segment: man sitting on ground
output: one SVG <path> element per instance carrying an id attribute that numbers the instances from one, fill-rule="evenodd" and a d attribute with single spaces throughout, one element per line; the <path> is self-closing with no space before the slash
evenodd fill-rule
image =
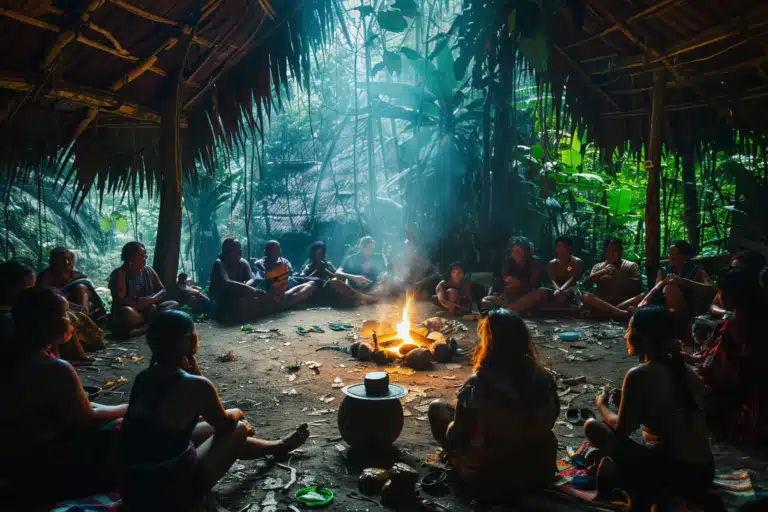
<path id="1" fill-rule="evenodd" d="M 272 240 L 266 243 L 264 252 L 265 256 L 255 262 L 254 266 L 259 284 L 259 288 L 265 290 L 268 307 L 275 309 L 283 309 L 308 300 L 318 289 L 318 285 L 311 281 L 300 283 L 293 277 L 294 273 L 293 267 L 287 259 L 281 257 L 281 248 L 279 242 Z"/>
<path id="2" fill-rule="evenodd" d="M 554 289 L 553 294 L 553 300 L 555 305 L 561 307 L 580 306 L 582 302 L 582 295 L 577 286 L 582 270 L 582 260 L 572 255 L 573 241 L 569 236 L 561 235 L 556 239 L 555 244 L 556 257 L 550 261 L 548 268 L 548 273 Z"/>
<path id="3" fill-rule="evenodd" d="M 82 273 L 74 269 L 75 255 L 73 251 L 64 247 L 57 247 L 51 250 L 49 258 L 49 266 L 38 275 L 36 283 L 37 287 L 51 287 L 57 290 L 70 304 L 70 309 L 86 314 L 95 322 L 105 317 L 106 313 L 102 302 L 90 280 Z"/>
<path id="4" fill-rule="evenodd" d="M 542 276 L 542 270 L 540 260 L 533 253 L 532 243 L 525 237 L 511 237 L 507 258 L 503 265 L 501 274 L 503 286 L 497 285 L 490 296 L 483 298 L 482 303 L 483 310 L 495 307 L 504 307 L 519 313 L 537 309 L 548 296 L 547 290 L 540 287 Z"/>
<path id="5" fill-rule="evenodd" d="M 604 253 L 605 261 L 594 265 L 589 276 L 584 283 L 585 290 L 589 290 L 594 286 L 594 293 L 585 293 L 583 299 L 592 314 L 618 318 L 629 318 L 637 305 L 643 299 L 640 269 L 637 263 L 622 259 L 623 247 L 623 241 L 619 238 L 607 238 L 604 244 Z"/>
<path id="6" fill-rule="evenodd" d="M 471 283 L 465 279 L 465 270 L 464 265 L 460 262 L 453 262 L 450 267 L 450 278 L 439 283 L 436 288 L 436 292 L 438 300 L 441 306 L 453 315 L 464 315 L 472 312 L 472 294 Z"/>
<path id="7" fill-rule="evenodd" d="M 153 314 L 166 310 L 178 308 L 178 302 L 165 300 L 167 293 L 165 287 L 152 267 L 147 265 L 147 255 L 145 246 L 138 241 L 128 242 L 122 249 L 121 254 L 123 265 L 112 272 L 109 278 L 109 288 L 113 299 L 111 319 L 111 327 L 113 334 L 121 338 L 133 336 L 144 332 Z"/>
<path id="8" fill-rule="evenodd" d="M 181 306 L 189 306 L 193 314 L 202 314 L 208 312 L 210 304 L 210 299 L 198 288 L 192 284 L 188 274 L 182 272 L 177 276 L 178 301 Z"/>
<path id="9" fill-rule="evenodd" d="M 265 311 L 267 304 L 266 292 L 254 288 L 255 280 L 249 264 L 242 256 L 242 246 L 236 238 L 226 238 L 222 244 L 222 251 L 218 259 L 214 262 L 210 278 L 210 291 L 212 298 L 214 315 L 217 320 L 227 322 L 243 322 L 254 318 Z"/>
<path id="10" fill-rule="evenodd" d="M 338 271 L 331 262 L 326 259 L 326 244 L 321 241 L 316 241 L 310 246 L 308 259 L 301 274 L 303 278 L 317 283 L 322 292 L 329 293 L 346 303 L 359 304 L 370 304 L 378 301 L 375 297 L 364 294 L 352 288 L 344 280 L 354 281 L 356 278 L 363 285 L 367 279 Z"/>
<path id="11" fill-rule="evenodd" d="M 383 255 L 375 252 L 376 244 L 375 240 L 369 236 L 363 236 L 358 243 L 358 251 L 347 256 L 335 274 L 341 279 L 345 279 L 349 286 L 365 294 L 382 295 L 387 292 L 386 284 L 388 280 L 387 263 Z"/>

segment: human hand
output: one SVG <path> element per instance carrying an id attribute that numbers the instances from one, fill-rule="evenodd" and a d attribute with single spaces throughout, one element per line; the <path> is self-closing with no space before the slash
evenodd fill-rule
<path id="1" fill-rule="evenodd" d="M 665 276 L 662 281 L 662 282 L 665 286 L 668 285 L 672 285 L 677 284 L 677 276 L 673 275 L 669 275 Z"/>
<path id="2" fill-rule="evenodd" d="M 507 276 L 504 280 L 504 281 L 507 286 L 514 287 L 519 287 L 520 285 L 520 281 L 518 278 L 511 276 Z"/>
<path id="3" fill-rule="evenodd" d="M 244 413 L 238 408 L 231 408 L 233 409 L 228 409 L 226 410 L 227 416 L 231 418 L 236 421 L 240 421 L 244 419 L 245 417 Z"/>
<path id="4" fill-rule="evenodd" d="M 606 275 L 614 275 L 612 274 L 616 271 L 616 267 L 612 265 L 608 265 L 603 269 L 603 273 Z"/>
<path id="5" fill-rule="evenodd" d="M 609 399 L 609 392 L 607 389 L 603 389 L 601 393 L 596 396 L 596 408 L 600 409 Z"/>
<path id="6" fill-rule="evenodd" d="M 353 276 L 352 282 L 353 281 L 354 282 L 356 286 L 363 288 L 367 287 L 371 285 L 371 281 L 363 276 Z"/>

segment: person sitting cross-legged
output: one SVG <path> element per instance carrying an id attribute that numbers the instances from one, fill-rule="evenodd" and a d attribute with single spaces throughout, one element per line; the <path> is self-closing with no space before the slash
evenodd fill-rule
<path id="1" fill-rule="evenodd" d="M 122 266 L 116 269 L 110 274 L 108 286 L 111 292 L 113 302 L 110 323 L 113 334 L 120 338 L 129 337 L 144 332 L 152 316 L 162 311 L 179 308 L 178 302 L 166 300 L 167 292 L 159 277 L 153 268 L 147 265 L 147 255 L 145 246 L 139 242 L 134 241 L 125 244 L 121 252 Z"/>
<path id="2" fill-rule="evenodd" d="M 180 272 L 177 277 L 175 298 L 180 305 L 189 307 L 193 314 L 198 315 L 203 314 L 208 312 L 212 301 L 203 293 L 201 289 L 195 286 L 186 272 Z"/>
<path id="3" fill-rule="evenodd" d="M 391 284 L 391 293 L 395 295 L 405 292 L 412 293 L 418 299 L 422 299 L 432 295 L 433 291 L 441 279 L 438 269 L 429 259 L 423 250 L 411 239 L 407 239 L 404 243 L 402 255 L 394 259 L 394 274 Z"/>
<path id="4" fill-rule="evenodd" d="M 309 247 L 309 256 L 300 276 L 316 283 L 320 289 L 321 298 L 325 298 L 332 302 L 340 302 L 344 304 L 371 304 L 379 301 L 376 297 L 362 293 L 353 288 L 344 281 L 349 280 L 355 280 L 358 276 L 347 274 L 336 269 L 332 263 L 326 259 L 326 244 L 321 241 L 316 241 Z"/>
<path id="5" fill-rule="evenodd" d="M 584 282 L 584 287 L 587 292 L 583 297 L 583 301 L 593 315 L 628 319 L 636 307 L 643 298 L 641 277 L 639 265 L 622 257 L 623 251 L 623 241 L 619 238 L 607 238 L 604 244 L 604 261 L 594 265 L 589 276 Z"/>
<path id="6" fill-rule="evenodd" d="M 441 306 L 451 314 L 456 315 L 464 315 L 472 312 L 472 287 L 470 282 L 465 279 L 465 266 L 460 262 L 453 262 L 450 267 L 450 279 L 444 280 L 439 283 L 436 288 L 437 298 Z"/>
<path id="7" fill-rule="evenodd" d="M 711 485 L 714 474 L 714 466 L 705 414 L 704 387 L 691 367 L 686 365 L 680 353 L 680 344 L 676 339 L 672 312 L 657 306 L 639 307 L 630 321 L 626 336 L 629 353 L 639 358 L 640 364 L 627 371 L 619 397 L 618 415 L 609 408 L 609 391 L 597 396 L 596 405 L 604 421 L 588 420 L 584 425 L 585 435 L 603 458 L 598 469 L 598 492 L 609 492 L 615 488 L 626 489 L 630 494 L 633 510 L 647 510 L 666 495 L 678 493 L 689 499 L 702 499 Z M 642 427 L 643 443 L 632 440 L 630 434 Z"/>
<path id="8" fill-rule="evenodd" d="M 390 278 L 387 268 L 387 262 L 383 255 L 375 252 L 376 242 L 371 236 L 364 236 L 358 241 L 357 250 L 344 258 L 341 266 L 337 269 L 336 274 L 340 279 L 344 279 L 350 287 L 368 295 L 381 296 L 388 295 L 391 291 L 389 284 Z"/>
<path id="9" fill-rule="evenodd" d="M 582 260 L 572 255 L 573 241 L 570 237 L 563 235 L 557 238 L 555 242 L 555 249 L 556 255 L 555 259 L 551 260 L 548 267 L 548 272 L 553 288 L 553 294 L 552 298 L 555 306 L 564 307 L 570 306 L 579 307 L 582 302 L 582 295 L 577 285 L 582 271 Z"/>
<path id="10" fill-rule="evenodd" d="M 510 241 L 508 255 L 502 267 L 502 283 L 496 286 L 491 295 L 482 299 L 482 308 L 504 307 L 517 312 L 528 312 L 539 308 L 549 295 L 548 291 L 540 286 L 542 278 L 542 270 L 540 260 L 533 255 L 533 248 L 531 243 L 526 237 L 513 237 Z"/>
<path id="11" fill-rule="evenodd" d="M 104 305 L 90 280 L 82 273 L 74 269 L 75 261 L 75 255 L 73 251 L 64 247 L 57 247 L 52 249 L 49 258 L 49 266 L 37 276 L 36 285 L 40 287 L 50 287 L 58 290 L 60 294 L 70 302 L 70 309 L 86 314 L 96 323 L 106 316 Z"/>
<path id="12" fill-rule="evenodd" d="M 552 430 L 561 408 L 554 379 L 542 365 L 524 322 L 518 314 L 506 309 L 499 308 L 490 311 L 479 323 L 478 334 L 480 341 L 473 355 L 474 372 L 458 391 L 458 400 L 455 406 L 439 400 L 429 405 L 428 416 L 432 434 L 445 451 L 458 481 L 472 494 L 490 500 L 505 499 L 516 494 L 545 488 L 554 478 L 558 444 Z"/>
<path id="13" fill-rule="evenodd" d="M 303 444 L 309 436 L 307 425 L 302 425 L 286 438 L 276 441 L 266 441 L 253 437 L 254 431 L 238 408 L 225 410 L 214 385 L 204 377 L 191 375 L 182 369 L 186 359 L 195 354 L 198 342 L 194 323 L 190 316 L 180 311 L 166 311 L 154 316 L 147 332 L 147 340 L 152 353 L 151 365 L 139 373 L 134 382 L 121 433 L 125 476 L 121 492 L 127 511 L 156 512 L 197 510 L 207 493 L 238 459 L 247 460 L 271 455 L 282 456 Z"/>
<path id="14" fill-rule="evenodd" d="M 272 240 L 265 243 L 264 257 L 256 261 L 254 265 L 258 287 L 266 292 L 267 307 L 274 310 L 278 310 L 291 307 L 299 303 L 305 302 L 317 291 L 318 286 L 315 282 L 309 281 L 301 282 L 294 277 L 294 271 L 290 262 L 281 256 L 281 247 L 278 241 Z"/>
<path id="15" fill-rule="evenodd" d="M 0 498 L 3 510 L 37 510 L 38 506 L 66 499 L 79 498 L 95 493 L 115 491 L 118 485 L 120 469 L 119 438 L 115 426 L 110 422 L 123 416 L 126 405 L 106 406 L 90 402 L 74 368 L 66 361 L 51 356 L 59 345 L 67 343 L 71 333 L 71 326 L 66 316 L 69 303 L 52 288 L 31 288 L 18 293 L 12 309 L 12 318 L 16 335 L 15 341 L 0 359 L 0 385 L 4 389 L 0 414 L 0 434 L 4 443 L 0 460 Z"/>
<path id="16" fill-rule="evenodd" d="M 221 253 L 213 265 L 210 278 L 210 291 L 213 304 L 212 311 L 215 319 L 224 322 L 243 322 L 248 321 L 265 312 L 268 307 L 267 293 L 254 287 L 255 280 L 249 264 L 242 256 L 242 246 L 236 238 L 227 238 L 223 241 Z"/>

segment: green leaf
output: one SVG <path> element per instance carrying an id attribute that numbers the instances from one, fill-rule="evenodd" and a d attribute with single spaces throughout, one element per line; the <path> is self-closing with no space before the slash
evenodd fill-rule
<path id="1" fill-rule="evenodd" d="M 540 161 L 544 158 L 544 148 L 539 144 L 535 144 L 531 147 L 530 151 L 530 155 L 537 160 Z"/>
<path id="2" fill-rule="evenodd" d="M 403 32 L 407 29 L 408 24 L 405 18 L 401 12 L 389 10 L 390 11 L 381 11 L 377 13 L 377 18 L 379 25 L 382 30 L 385 30 L 398 33 Z"/>
<path id="3" fill-rule="evenodd" d="M 386 67 L 390 73 L 394 73 L 401 76 L 402 64 L 402 59 L 399 53 L 392 52 L 388 51 L 384 51 L 383 57 L 383 61 Z"/>
<path id="4" fill-rule="evenodd" d="M 109 217 L 102 216 L 99 221 L 99 224 L 102 230 L 106 233 L 108 233 L 112 231 L 112 219 Z"/>
<path id="5" fill-rule="evenodd" d="M 629 213 L 632 207 L 632 191 L 627 189 L 620 189 L 616 190 L 609 190 L 607 193 L 607 204 L 612 215 L 623 215 Z"/>
<path id="6" fill-rule="evenodd" d="M 414 0 L 396 0 L 394 4 L 392 4 L 391 8 L 400 10 L 404 16 L 413 17 L 418 15 L 419 11 L 418 6 Z"/>
<path id="7" fill-rule="evenodd" d="M 123 217 L 119 219 L 118 219 L 115 224 L 116 231 L 120 233 L 124 233 L 128 231 L 128 224 L 127 220 Z"/>
<path id="8" fill-rule="evenodd" d="M 349 9 L 351 10 L 355 10 L 359 12 L 361 18 L 370 15 L 374 13 L 374 11 L 373 7 L 369 6 L 361 6 L 355 8 Z"/>
<path id="9" fill-rule="evenodd" d="M 580 152 L 573 149 L 563 151 L 561 157 L 561 161 L 565 164 L 572 167 L 578 167 L 582 162 L 582 158 Z"/>
<path id="10" fill-rule="evenodd" d="M 573 138 L 572 136 L 571 149 L 572 149 L 578 152 L 580 152 L 581 148 L 581 140 L 574 134 Z"/>
<path id="11" fill-rule="evenodd" d="M 400 51 L 404 56 L 410 60 L 414 61 L 421 60 L 422 58 L 421 54 L 418 52 L 410 48 L 404 47 L 400 49 Z"/>
<path id="12" fill-rule="evenodd" d="M 517 13 L 517 9 L 513 8 L 508 17 L 507 22 L 508 32 L 511 34 L 515 32 L 517 26 L 516 17 Z"/>

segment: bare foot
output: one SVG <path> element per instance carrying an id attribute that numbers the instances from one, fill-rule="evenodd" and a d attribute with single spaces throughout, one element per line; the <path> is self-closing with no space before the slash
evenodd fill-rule
<path id="1" fill-rule="evenodd" d="M 277 458 L 284 457 L 285 455 L 303 445 L 307 440 L 309 436 L 309 431 L 308 426 L 306 423 L 299 426 L 293 433 L 278 441 L 272 441 L 267 445 L 270 446 L 272 455 Z"/>

